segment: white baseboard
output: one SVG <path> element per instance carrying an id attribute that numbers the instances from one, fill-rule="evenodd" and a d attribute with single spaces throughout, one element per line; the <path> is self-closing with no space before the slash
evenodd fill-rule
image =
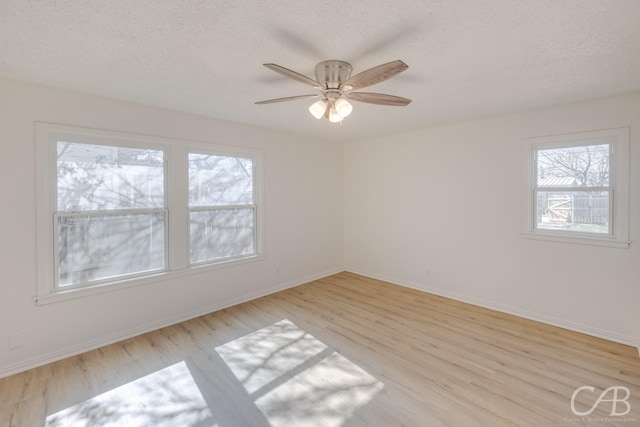
<path id="1" fill-rule="evenodd" d="M 0 378 L 5 377 L 89 351 L 165 327 L 169 326 L 245 302 L 278 292 L 338 273 L 345 270 L 340 268 L 304 277 L 255 292 L 247 294 L 219 303 L 202 306 L 181 314 L 153 322 L 81 344 L 18 362 L 0 370 Z"/>
<path id="2" fill-rule="evenodd" d="M 168 318 L 163 319 L 75 346 L 22 361 L 4 368 L 0 370 L 0 378 L 5 377 L 89 351 L 165 327 L 185 321 L 229 307 L 294 287 L 344 271 L 383 281 L 482 307 L 510 314 L 551 325 L 620 343 L 638 348 L 640 358 L 640 345 L 637 340 L 631 337 L 565 320 L 530 312 L 491 301 L 482 300 L 464 295 L 405 281 L 395 278 L 353 268 L 340 268 L 304 277 L 232 299 L 221 303 L 202 306 L 181 314 Z"/>
<path id="3" fill-rule="evenodd" d="M 425 285 L 413 283 L 404 280 L 365 271 L 355 268 L 346 268 L 345 271 L 371 278 L 384 281 L 409 288 L 466 303 L 532 320 L 573 331 L 627 345 L 637 348 L 640 357 L 640 339 L 611 331 L 605 330 L 550 316 L 543 315 L 492 301 L 485 300 Z"/>

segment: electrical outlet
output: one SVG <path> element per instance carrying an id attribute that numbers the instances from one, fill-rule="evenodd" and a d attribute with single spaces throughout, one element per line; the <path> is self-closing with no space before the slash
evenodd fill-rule
<path id="1" fill-rule="evenodd" d="M 25 343 L 25 334 L 23 333 L 18 333 L 8 337 L 8 347 L 11 351 L 12 350 L 22 347 Z"/>

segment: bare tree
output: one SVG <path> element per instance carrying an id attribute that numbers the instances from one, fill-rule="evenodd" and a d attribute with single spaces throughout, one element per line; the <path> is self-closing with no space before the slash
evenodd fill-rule
<path id="1" fill-rule="evenodd" d="M 546 178 L 551 177 L 562 178 L 571 177 L 577 180 L 579 186 L 588 187 L 596 187 L 607 186 L 609 182 L 609 144 L 603 144 L 601 145 L 592 145 L 541 150 L 538 151 L 538 174 L 539 178 Z"/>

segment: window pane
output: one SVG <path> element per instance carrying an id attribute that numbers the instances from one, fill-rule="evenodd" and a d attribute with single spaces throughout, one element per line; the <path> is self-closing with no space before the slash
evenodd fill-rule
<path id="1" fill-rule="evenodd" d="M 567 187 L 603 187 L 609 185 L 609 174 L 610 144 L 591 145 L 537 150 L 537 186 L 552 187 L 562 186 Z"/>
<path id="2" fill-rule="evenodd" d="M 159 150 L 142 149 L 74 143 L 59 141 L 57 145 L 57 191 L 58 211 L 83 210 L 95 210 L 164 207 L 164 197 L 163 152 Z"/>
<path id="3" fill-rule="evenodd" d="M 190 261 L 193 263 L 243 255 L 254 254 L 254 208 L 243 208 L 241 209 L 220 209 L 197 211 L 191 211 L 190 216 Z"/>
<path id="4" fill-rule="evenodd" d="M 537 191 L 537 229 L 605 234 L 609 234 L 609 191 L 603 191 L 553 191 Z"/>
<path id="5" fill-rule="evenodd" d="M 165 213 L 150 213 L 144 214 L 85 216 L 62 216 L 58 218 L 59 286 L 64 286 L 83 283 L 154 270 L 165 269 Z"/>
<path id="6" fill-rule="evenodd" d="M 253 160 L 248 158 L 229 157 L 190 153 L 189 158 L 189 206 L 215 206 L 253 204 Z"/>

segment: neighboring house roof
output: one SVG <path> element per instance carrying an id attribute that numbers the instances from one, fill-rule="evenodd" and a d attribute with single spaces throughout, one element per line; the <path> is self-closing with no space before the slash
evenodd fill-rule
<path id="1" fill-rule="evenodd" d="M 579 182 L 576 178 L 572 177 L 551 177 L 538 180 L 538 187 L 572 187 L 579 186 Z"/>

